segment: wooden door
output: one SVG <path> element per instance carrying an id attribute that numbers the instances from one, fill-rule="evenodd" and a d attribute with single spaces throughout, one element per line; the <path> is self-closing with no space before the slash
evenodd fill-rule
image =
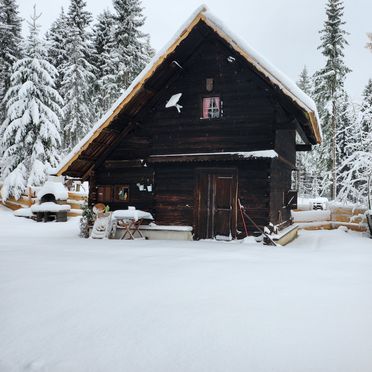
<path id="1" fill-rule="evenodd" d="M 214 168 L 212 169 L 199 169 L 197 173 L 196 192 L 196 218 L 195 235 L 197 239 L 207 239 L 211 238 L 228 239 L 236 238 L 237 202 L 237 173 L 235 169 Z"/>

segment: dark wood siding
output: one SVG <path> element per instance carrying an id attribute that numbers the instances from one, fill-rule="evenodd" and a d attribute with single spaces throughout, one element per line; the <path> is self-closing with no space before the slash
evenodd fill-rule
<path id="1" fill-rule="evenodd" d="M 242 206 L 244 206 L 248 214 L 258 226 L 263 227 L 267 225 L 270 220 L 269 218 L 270 206 L 269 202 L 270 198 L 270 169 L 271 159 L 261 159 L 248 161 L 239 165 L 239 186 L 238 193 Z M 237 237 L 244 237 L 244 228 L 240 212 L 238 215 L 238 230 L 242 233 Z M 253 225 L 253 224 L 246 219 L 247 229 L 251 233 L 257 230 Z"/>
<path id="2" fill-rule="evenodd" d="M 281 158 L 272 161 L 271 170 L 270 210 L 270 221 L 274 224 L 280 224 L 290 220 L 290 208 L 288 204 L 288 193 L 291 188 L 291 176 L 292 170 L 295 170 L 296 155 L 295 142 L 295 137 L 296 135 L 294 130 L 276 130 L 276 136 L 275 149 Z"/>

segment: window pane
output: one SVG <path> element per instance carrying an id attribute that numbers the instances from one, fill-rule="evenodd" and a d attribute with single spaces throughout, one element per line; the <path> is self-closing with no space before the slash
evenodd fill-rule
<path id="1" fill-rule="evenodd" d="M 129 199 L 129 186 L 127 185 L 123 185 L 125 186 L 118 186 L 116 187 L 115 198 L 117 200 L 124 201 L 128 201 Z"/>
<path id="2" fill-rule="evenodd" d="M 220 97 L 205 97 L 207 98 L 203 98 L 203 118 L 219 118 L 220 116 Z"/>

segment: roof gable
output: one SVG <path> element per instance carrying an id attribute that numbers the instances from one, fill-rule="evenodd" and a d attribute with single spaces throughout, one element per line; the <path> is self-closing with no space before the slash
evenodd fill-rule
<path id="1" fill-rule="evenodd" d="M 315 103 L 304 93 L 289 79 L 282 73 L 274 67 L 255 51 L 234 35 L 216 18 L 209 12 L 205 6 L 198 8 L 177 32 L 167 45 L 156 55 L 105 115 L 96 123 L 90 131 L 75 147 L 61 163 L 55 171 L 56 174 L 61 175 L 66 172 L 75 161 L 78 161 L 83 152 L 88 150 L 90 145 L 95 141 L 104 142 L 106 141 L 100 137 L 111 137 L 107 141 L 107 145 L 111 145 L 119 135 L 110 136 L 107 134 L 108 128 L 116 118 L 120 115 L 124 108 L 130 106 L 132 100 L 137 96 L 141 94 L 146 95 L 146 82 L 153 77 L 155 73 L 163 63 L 190 34 L 197 24 L 202 21 L 221 37 L 225 41 L 238 53 L 253 66 L 272 83 L 276 86 L 300 108 L 307 116 L 311 125 L 311 129 L 318 144 L 321 140 L 321 132 Z M 94 164 L 88 164 L 84 173 L 86 174 L 89 170 L 93 168 Z"/>

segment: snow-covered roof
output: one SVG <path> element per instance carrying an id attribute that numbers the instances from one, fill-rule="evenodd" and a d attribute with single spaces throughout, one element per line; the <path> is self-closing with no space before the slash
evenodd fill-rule
<path id="1" fill-rule="evenodd" d="M 274 84 L 279 87 L 282 91 L 300 106 L 308 116 L 317 142 L 320 143 L 322 139 L 322 134 L 316 106 L 313 100 L 308 96 L 289 78 L 282 72 L 271 64 L 266 59 L 229 30 L 222 22 L 211 13 L 205 5 L 202 5 L 194 12 L 178 30 L 171 39 L 153 58 L 126 90 L 100 120 L 96 122 L 94 126 L 63 160 L 54 171 L 56 175 L 62 175 L 68 168 L 89 145 L 112 121 L 120 112 L 125 105 L 131 100 L 142 86 L 153 74 L 161 64 L 189 34 L 199 21 L 203 21 L 208 25 L 233 47 L 236 51 L 252 64 Z"/>

